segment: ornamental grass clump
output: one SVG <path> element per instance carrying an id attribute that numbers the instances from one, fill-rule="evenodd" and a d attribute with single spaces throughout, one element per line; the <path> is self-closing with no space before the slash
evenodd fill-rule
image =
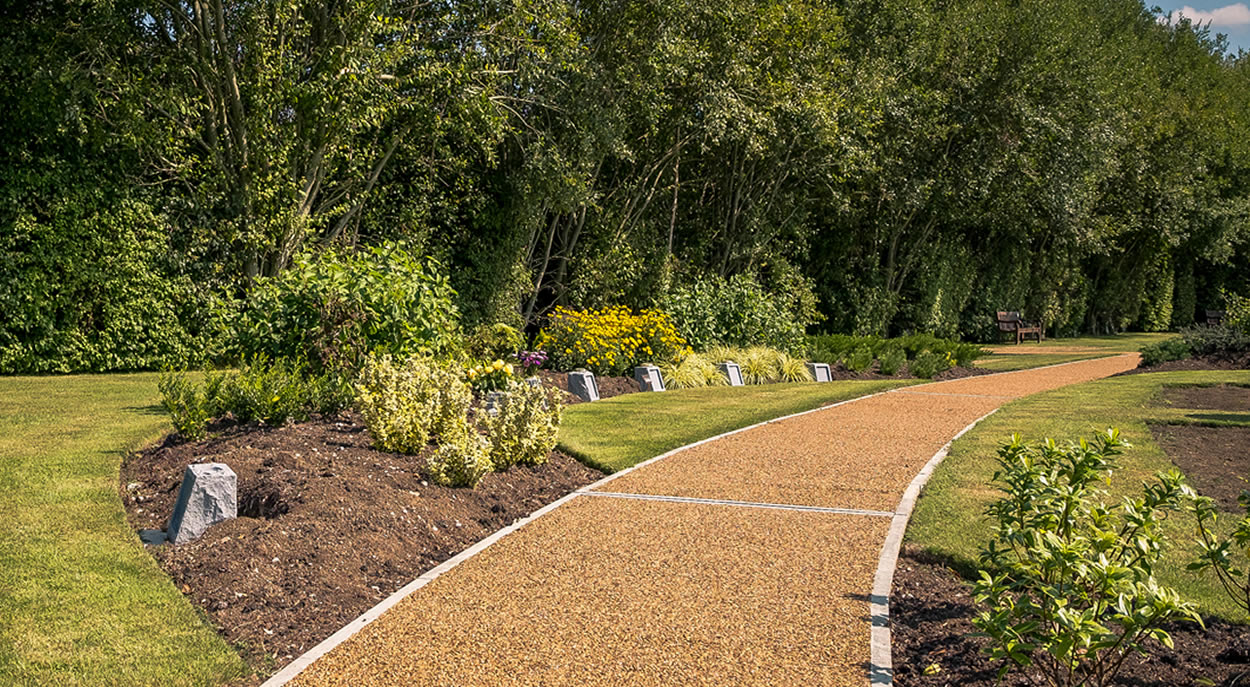
<path id="1" fill-rule="evenodd" d="M 1172 640 L 1162 625 L 1183 618 L 1202 623 L 1193 604 L 1183 601 L 1175 590 L 1158 584 L 1152 574 L 1165 539 L 1159 527 L 1169 512 L 1178 510 L 1193 494 L 1176 470 L 1157 474 L 1155 482 L 1144 484 L 1141 495 L 1126 499 L 1117 507 L 1103 505 L 1106 492 L 1099 487 L 1117 467 L 1115 459 L 1127 445 L 1114 429 L 1063 448 L 1050 439 L 1039 446 L 1025 444 L 1018 435 L 998 451 L 998 470 L 993 477 L 1006 495 L 987 509 L 994 522 L 994 537 L 982 551 L 980 579 L 974 585 L 974 598 L 982 609 L 972 623 L 991 642 L 987 652 L 1002 664 L 998 677 L 1017 667 L 1036 684 L 1054 687 L 1104 687 L 1112 683 L 1126 656 L 1153 640 L 1171 648 Z"/>
<path id="2" fill-rule="evenodd" d="M 489 457 L 495 470 L 505 470 L 516 464 L 535 465 L 545 463 L 557 440 L 563 409 L 555 393 L 543 387 L 536 387 L 523 383 L 513 383 L 508 390 L 508 396 L 494 417 L 487 415 L 483 421 L 489 443 Z"/>
<path id="3" fill-rule="evenodd" d="M 779 377 L 778 364 L 778 351 L 762 347 L 752 347 L 743 352 L 740 366 L 745 384 L 763 384 L 776 382 Z"/>
<path id="4" fill-rule="evenodd" d="M 676 361 L 683 355 L 691 352 L 685 340 L 677 331 L 669 317 L 662 311 L 645 309 L 635 313 L 623 305 L 593 310 L 574 310 L 558 306 L 550 317 L 548 325 L 538 337 L 536 345 L 548 352 L 552 369 L 565 370 L 584 368 L 600 375 L 624 375 L 639 364 L 647 361 L 660 362 Z"/>
<path id="5" fill-rule="evenodd" d="M 684 356 L 679 362 L 672 362 L 662 363 L 658 366 L 664 379 L 665 387 L 669 389 L 695 388 L 709 386 L 723 386 L 728 385 L 729 381 L 717 366 L 716 362 L 704 355 L 692 353 Z"/>
<path id="6" fill-rule="evenodd" d="M 790 355 L 785 353 L 778 353 L 776 360 L 778 379 L 783 382 L 809 382 L 814 380 L 808 368 L 805 360 Z"/>

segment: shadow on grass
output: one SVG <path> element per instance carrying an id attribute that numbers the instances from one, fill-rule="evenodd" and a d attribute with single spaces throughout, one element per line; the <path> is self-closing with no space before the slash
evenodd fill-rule
<path id="1" fill-rule="evenodd" d="M 125 412 L 134 414 L 158 416 L 166 414 L 164 407 L 158 404 L 152 404 L 144 406 L 125 406 L 121 409 Z"/>

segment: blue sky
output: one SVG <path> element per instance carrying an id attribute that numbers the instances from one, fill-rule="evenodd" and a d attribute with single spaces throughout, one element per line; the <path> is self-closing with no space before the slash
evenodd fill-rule
<path id="1" fill-rule="evenodd" d="M 1179 13 L 1197 22 L 1210 23 L 1212 32 L 1226 34 L 1228 38 L 1230 51 L 1234 53 L 1240 48 L 1250 52 L 1250 0 L 1219 0 L 1204 2 L 1199 2 L 1161 4 L 1162 14 L 1166 15 L 1170 11 L 1174 16 Z"/>

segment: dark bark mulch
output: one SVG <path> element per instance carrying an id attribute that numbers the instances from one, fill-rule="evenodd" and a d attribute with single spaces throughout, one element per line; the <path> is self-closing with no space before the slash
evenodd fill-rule
<path id="1" fill-rule="evenodd" d="M 1230 512 L 1242 512 L 1237 502 L 1238 494 L 1250 487 L 1250 427 L 1216 427 L 1197 425 L 1151 425 L 1150 429 L 1155 440 L 1199 493 L 1214 499 L 1222 510 Z"/>
<path id="2" fill-rule="evenodd" d="M 475 490 L 434 486 L 423 473 L 425 456 L 405 456 L 372 450 L 367 432 L 353 415 L 279 427 L 229 426 L 216 438 L 194 443 L 169 442 L 127 457 L 121 471 L 121 493 L 132 528 L 163 529 L 170 515 L 185 467 L 194 462 L 224 462 L 238 475 L 240 517 L 211 527 L 201 539 L 175 547 L 168 544 L 150 548 L 160 565 L 194 604 L 203 609 L 227 639 L 241 644 L 253 665 L 261 672 L 277 669 L 427 570 L 515 520 L 602 476 L 567 455 L 554 451 L 543 466 L 519 467 L 486 476 Z"/>
<path id="3" fill-rule="evenodd" d="M 975 631 L 970 620 L 976 614 L 969 587 L 954 571 L 911 553 L 903 553 L 896 572 L 890 606 L 895 686 L 900 687 L 1023 687 L 1033 684 L 1017 670 L 1008 674 L 1001 683 L 996 680 L 998 665 L 981 652 L 987 640 L 968 636 Z M 1250 677 L 1233 682 L 1250 668 L 1250 628 L 1207 618 L 1205 631 L 1194 623 L 1176 623 L 1167 628 L 1175 643 L 1175 651 L 1152 642 L 1145 657 L 1133 654 L 1127 658 L 1114 684 L 1126 687 L 1174 687 L 1194 685 L 1250 686 Z"/>
<path id="4" fill-rule="evenodd" d="M 1250 387 L 1224 384 L 1213 386 L 1166 387 L 1162 391 L 1162 401 L 1174 407 L 1188 409 L 1235 411 L 1250 411 Z"/>
<path id="5" fill-rule="evenodd" d="M 1152 367 L 1140 366 L 1134 369 L 1119 373 L 1113 376 L 1129 375 L 1159 372 L 1183 371 L 1224 370 L 1241 370 L 1250 369 L 1250 352 L 1227 356 L 1211 356 L 1166 362 Z"/>

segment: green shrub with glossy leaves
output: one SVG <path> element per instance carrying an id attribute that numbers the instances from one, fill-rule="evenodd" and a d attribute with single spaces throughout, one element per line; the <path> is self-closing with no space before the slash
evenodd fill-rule
<path id="1" fill-rule="evenodd" d="M 872 365 L 873 359 L 873 354 L 871 346 L 865 344 L 861 344 L 851 351 L 844 361 L 845 368 L 852 372 L 859 372 L 867 370 Z"/>
<path id="2" fill-rule="evenodd" d="M 974 588 L 974 598 L 981 608 L 973 624 L 990 640 L 989 655 L 1002 663 L 1000 678 L 1015 667 L 1052 687 L 1103 687 L 1112 684 L 1124 657 L 1153 640 L 1171 647 L 1171 638 L 1162 626 L 1171 621 L 1185 619 L 1201 622 L 1193 604 L 1183 601 L 1175 590 L 1157 584 L 1152 570 L 1160 558 L 1164 539 L 1160 526 L 1170 512 L 1179 510 L 1192 494 L 1177 471 L 1161 473 L 1136 496 L 1115 507 L 1103 504 L 1107 492 L 1099 486 L 1117 467 L 1115 459 L 1127 445 L 1113 429 L 1103 434 L 1062 447 L 1049 439 L 1039 446 L 1027 444 L 1017 435 L 999 450 L 995 479 L 1005 496 L 987 509 L 994 523 L 994 537 L 982 551 L 980 577 Z"/>
<path id="3" fill-rule="evenodd" d="M 887 347 L 882 352 L 879 359 L 879 372 L 884 375 L 895 375 L 906 363 L 906 355 L 901 347 Z"/>
<path id="4" fill-rule="evenodd" d="M 263 353 L 273 359 L 285 358 L 307 360 L 314 368 L 358 368 L 369 353 L 386 353 L 400 357 L 422 354 L 439 354 L 458 348 L 458 312 L 453 300 L 455 296 L 441 265 L 432 259 L 421 259 L 409 253 L 402 244 L 389 243 L 355 252 L 329 250 L 315 257 L 301 257 L 277 276 L 258 279 L 236 320 L 237 350 L 244 358 Z"/>
<path id="5" fill-rule="evenodd" d="M 923 379 L 930 379 L 937 374 L 950 368 L 953 364 L 948 356 L 927 350 L 922 352 L 913 360 L 909 363 L 908 368 L 912 376 Z"/>

